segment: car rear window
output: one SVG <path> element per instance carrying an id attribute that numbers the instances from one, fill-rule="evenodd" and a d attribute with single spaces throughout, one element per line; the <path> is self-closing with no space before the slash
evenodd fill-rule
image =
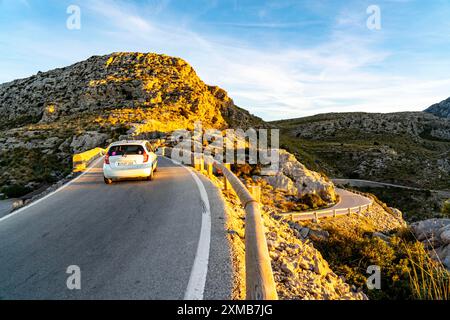
<path id="1" fill-rule="evenodd" d="M 108 154 L 110 156 L 120 156 L 125 154 L 128 155 L 139 155 L 144 153 L 144 148 L 140 145 L 115 145 L 117 146 L 113 146 L 109 149 Z"/>

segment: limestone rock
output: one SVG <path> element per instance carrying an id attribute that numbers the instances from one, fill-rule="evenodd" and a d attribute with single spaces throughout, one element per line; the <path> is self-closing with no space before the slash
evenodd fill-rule
<path id="1" fill-rule="evenodd" d="M 440 230 L 440 237 L 441 241 L 445 244 L 449 244 L 450 242 L 450 225 L 447 225 L 447 226 Z"/>
<path id="2" fill-rule="evenodd" d="M 107 139 L 108 135 L 94 131 L 89 131 L 77 137 L 74 137 L 70 145 L 74 153 L 78 153 L 97 147 L 101 146 L 105 141 Z"/>
<path id="3" fill-rule="evenodd" d="M 273 187 L 281 189 L 300 198 L 308 194 L 317 194 L 324 200 L 328 202 L 334 202 L 336 199 L 335 186 L 328 178 L 314 171 L 308 169 L 296 159 L 294 155 L 283 149 L 278 149 L 279 165 L 279 170 L 275 175 L 262 177 Z"/>
<path id="4" fill-rule="evenodd" d="M 411 224 L 411 229 L 419 241 L 421 241 L 435 237 L 440 229 L 450 224 L 450 219 L 440 219 L 434 218 L 430 219 L 421 221 Z"/>

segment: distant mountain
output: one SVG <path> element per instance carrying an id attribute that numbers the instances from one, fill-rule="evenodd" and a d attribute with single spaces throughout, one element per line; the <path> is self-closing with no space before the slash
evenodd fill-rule
<path id="1" fill-rule="evenodd" d="M 425 112 L 433 114 L 439 117 L 446 118 L 450 118 L 450 98 L 447 99 L 439 103 L 435 104 L 431 106 L 425 110 L 423 111 Z"/>
<path id="2" fill-rule="evenodd" d="M 423 112 L 404 112 L 387 114 L 373 113 L 338 113 L 322 114 L 309 117 L 271 122 L 282 130 L 282 146 L 295 153 L 301 162 L 316 170 L 323 170 L 328 176 L 337 177 L 354 178 L 390 182 L 412 186 L 434 189 L 450 189 L 450 119 L 437 117 L 431 114 Z"/>

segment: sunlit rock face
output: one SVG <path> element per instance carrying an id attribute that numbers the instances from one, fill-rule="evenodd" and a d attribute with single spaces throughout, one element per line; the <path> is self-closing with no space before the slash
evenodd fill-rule
<path id="1" fill-rule="evenodd" d="M 300 198 L 309 194 L 316 194 L 322 198 L 325 202 L 335 202 L 336 200 L 335 186 L 327 177 L 317 172 L 308 169 L 296 159 L 294 155 L 282 149 L 278 149 L 279 161 L 279 171 L 271 175 L 261 177 L 273 187 L 287 192 Z"/>
<path id="2" fill-rule="evenodd" d="M 182 126 L 192 126 L 195 121 L 202 120 L 204 126 L 223 129 L 237 122 L 263 122 L 245 111 L 236 107 L 225 91 L 217 87 L 206 85 L 196 74 L 193 68 L 182 59 L 151 53 L 115 53 L 110 55 L 92 57 L 86 60 L 67 67 L 39 73 L 31 77 L 14 81 L 0 85 L 0 124 L 4 127 L 9 127 L 40 122 L 46 123 L 57 120 L 61 117 L 77 114 L 94 113 L 107 110 L 140 110 L 141 114 L 140 122 L 150 119 L 171 123 L 177 122 Z"/>

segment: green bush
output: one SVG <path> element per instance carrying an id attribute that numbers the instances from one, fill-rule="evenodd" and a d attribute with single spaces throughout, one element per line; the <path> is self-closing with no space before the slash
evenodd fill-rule
<path id="1" fill-rule="evenodd" d="M 450 199 L 448 199 L 448 200 L 444 202 L 442 209 L 442 213 L 446 215 L 450 215 Z"/>
<path id="2" fill-rule="evenodd" d="M 448 273 L 441 265 L 430 258 L 423 248 L 422 244 L 411 237 L 409 232 L 403 231 L 392 237 L 389 244 L 379 238 L 370 236 L 363 229 L 351 231 L 331 227 L 326 229 L 330 234 L 330 239 L 320 241 L 315 244 L 336 273 L 344 277 L 348 283 L 362 289 L 370 299 L 387 299 L 391 300 L 400 299 L 448 299 L 449 291 L 449 278 Z M 381 290 L 368 290 L 366 283 L 368 275 L 365 270 L 371 265 L 381 266 Z"/>
<path id="3" fill-rule="evenodd" d="M 1 189 L 1 192 L 5 194 L 8 198 L 18 198 L 25 195 L 31 191 L 31 190 L 22 185 L 14 184 L 16 185 L 6 186 Z"/>
<path id="4" fill-rule="evenodd" d="M 299 203 L 307 205 L 309 208 L 313 209 L 317 209 L 321 207 L 324 207 L 326 204 L 320 196 L 315 194 L 307 194 L 298 200 Z"/>

